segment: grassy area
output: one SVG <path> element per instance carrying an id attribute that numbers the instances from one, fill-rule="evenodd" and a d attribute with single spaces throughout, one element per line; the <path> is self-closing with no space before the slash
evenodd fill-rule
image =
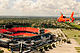
<path id="1" fill-rule="evenodd" d="M 80 47 L 75 47 L 75 49 L 76 49 L 78 53 L 80 53 Z"/>
<path id="2" fill-rule="evenodd" d="M 63 31 L 67 36 L 69 38 L 74 38 L 80 45 L 80 31 L 79 30 L 71 29 L 63 29 Z"/>
<path id="3" fill-rule="evenodd" d="M 73 38 L 74 36 L 77 37 L 80 35 L 80 31 L 79 30 L 71 29 L 63 29 L 63 31 L 69 38 Z"/>
<path id="4" fill-rule="evenodd" d="M 75 40 L 80 44 L 80 25 L 76 25 L 75 23 L 71 23 L 68 25 L 73 26 L 71 27 L 75 29 L 73 30 L 64 30 L 64 34 L 65 32 L 66 34 L 69 38 L 73 38 L 73 36 Z M 68 23 L 67 22 L 67 24 L 68 24 Z M 76 29 L 78 30 L 75 30 Z"/>
<path id="5" fill-rule="evenodd" d="M 72 26 L 78 29 L 80 29 L 80 25 L 78 25 L 71 23 Z"/>

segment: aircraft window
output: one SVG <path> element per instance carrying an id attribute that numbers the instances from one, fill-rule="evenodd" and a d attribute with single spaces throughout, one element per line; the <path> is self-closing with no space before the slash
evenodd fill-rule
<path id="1" fill-rule="evenodd" d="M 63 18 L 66 18 L 66 16 L 63 16 Z"/>

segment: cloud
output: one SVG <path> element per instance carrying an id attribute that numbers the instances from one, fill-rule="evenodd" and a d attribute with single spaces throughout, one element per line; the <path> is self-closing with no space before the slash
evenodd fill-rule
<path id="1" fill-rule="evenodd" d="M 77 0 L 0 0 L 0 10 L 2 11 L 0 11 L 2 14 L 3 15 L 7 14 L 5 15 L 9 14 L 7 15 L 11 14 L 10 15 L 20 15 L 18 14 L 22 15 L 20 14 L 25 15 L 30 15 L 34 16 L 35 15 L 39 16 L 44 15 L 42 16 L 51 15 L 49 16 L 54 15 L 52 16 L 56 15 L 60 15 L 59 14 L 60 11 L 64 13 L 64 14 L 69 13 L 71 13 L 73 11 L 78 12 L 76 13 L 80 12 L 79 9 L 80 11 L 80 2 Z M 13 13 L 11 13 L 11 12 L 12 12 Z M 14 13 L 15 13 L 16 14 L 14 14 Z"/>

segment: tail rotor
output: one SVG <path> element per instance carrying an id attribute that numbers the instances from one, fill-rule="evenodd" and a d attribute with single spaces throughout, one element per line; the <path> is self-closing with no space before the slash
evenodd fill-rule
<path id="1" fill-rule="evenodd" d="M 70 19 L 71 17 L 71 21 L 72 23 L 75 19 L 74 17 L 73 19 L 74 12 L 72 12 L 71 16 Z"/>

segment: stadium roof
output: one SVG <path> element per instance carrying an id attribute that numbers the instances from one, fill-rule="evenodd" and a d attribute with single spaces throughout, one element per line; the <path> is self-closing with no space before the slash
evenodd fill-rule
<path id="1" fill-rule="evenodd" d="M 37 34 L 25 33 L 15 33 L 17 34 L 12 34 L 8 36 L 16 36 L 27 37 L 37 36 Z"/>
<path id="2" fill-rule="evenodd" d="M 4 29 L 0 29 L 0 33 L 4 33 L 8 31 L 9 30 Z"/>
<path id="3" fill-rule="evenodd" d="M 32 36 L 37 36 L 37 34 L 32 34 L 35 33 L 39 33 L 39 29 L 37 28 L 25 27 L 12 27 L 14 28 L 6 29 L 0 29 L 0 33 L 12 32 L 23 31 L 34 32 L 32 33 L 28 33 L 22 32 L 11 34 L 6 34 L 9 36 L 22 36 L 20 37 L 24 36 L 23 37 L 27 36 L 31 37 Z M 49 30 L 45 30 L 45 33 L 49 32 Z"/>
<path id="4" fill-rule="evenodd" d="M 8 31 L 15 32 L 20 31 L 24 31 L 35 32 L 39 32 L 39 29 L 35 28 L 27 27 L 13 27 L 15 28 L 8 29 Z"/>

